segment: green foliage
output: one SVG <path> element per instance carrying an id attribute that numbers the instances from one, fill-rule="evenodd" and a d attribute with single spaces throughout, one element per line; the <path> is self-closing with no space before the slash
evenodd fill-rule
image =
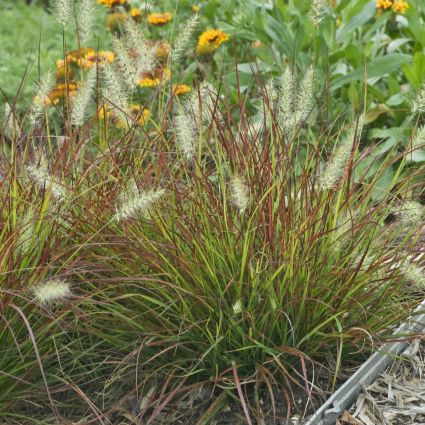
<path id="1" fill-rule="evenodd" d="M 264 388 L 272 396 L 300 386 L 317 402 L 311 387 L 333 390 L 340 370 L 358 361 L 391 336 L 394 327 L 406 318 L 425 293 L 415 277 L 423 275 L 419 230 L 423 222 L 425 207 L 412 201 L 423 195 L 423 130 L 421 113 L 411 119 L 411 98 L 422 89 L 423 33 L 419 19 L 425 7 L 414 1 L 405 16 L 377 12 L 374 1 L 342 1 L 327 10 L 320 25 L 312 27 L 309 1 L 209 2 L 201 4 L 200 25 L 181 61 L 175 63 L 163 52 L 152 75 L 146 72 L 140 51 L 153 40 L 167 40 L 171 46 L 192 11 L 190 1 L 166 1 L 154 10 L 173 12 L 173 21 L 163 26 L 149 26 L 144 20 L 134 28 L 120 22 L 105 36 L 106 9 L 100 6 L 92 46 L 80 46 L 75 28 L 63 33 L 47 14 L 46 34 L 53 50 L 47 54 L 42 42 L 31 62 L 30 78 L 37 79 L 36 56 L 44 70 L 55 70 L 54 60 L 66 59 L 55 90 L 35 98 L 31 107 L 33 88 L 27 84 L 21 102 L 5 107 L 0 136 L 0 387 L 0 417 L 23 422 L 110 421 L 120 403 L 135 393 L 142 417 L 154 419 L 183 392 L 204 386 L 212 391 L 211 413 L 228 396 L 240 400 L 247 421 L 258 407 L 249 405 Z M 230 34 L 232 39 L 206 55 L 196 54 L 197 36 L 210 26 Z M 70 282 L 70 293 L 51 302 L 35 296 L 34 288 L 53 279 Z M 121 59 L 108 65 L 89 56 L 108 46 L 113 32 Z M 151 79 L 171 67 L 171 82 L 164 78 L 153 87 L 138 86 L 133 71 Z M 8 6 L 13 19 L 42 12 L 40 8 L 19 3 Z M 13 100 L 22 63 L 15 61 L 11 80 L 0 80 Z M 173 83 L 191 84 L 191 95 L 175 96 Z M 78 102 L 79 113 L 75 119 L 75 96 L 84 87 L 89 87 Z M 36 108 L 36 122 L 26 123 Z M 318 379 L 317 367 L 329 371 Z M 26 118 L 21 112 L 22 105 L 29 109 Z"/>

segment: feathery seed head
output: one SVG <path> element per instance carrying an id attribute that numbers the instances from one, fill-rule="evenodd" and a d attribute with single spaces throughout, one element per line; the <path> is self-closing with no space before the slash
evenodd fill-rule
<path id="1" fill-rule="evenodd" d="M 199 14 L 194 14 L 187 20 L 183 28 L 176 39 L 172 48 L 172 59 L 177 63 L 181 58 L 186 51 L 188 45 L 192 36 L 198 25 L 199 21 Z"/>
<path id="2" fill-rule="evenodd" d="M 87 73 L 85 81 L 81 82 L 79 85 L 75 95 L 72 100 L 72 108 L 71 112 L 72 122 L 75 126 L 79 127 L 83 125 L 85 118 L 87 108 L 90 102 L 92 93 L 96 82 L 96 68 L 91 68 L 89 72 Z"/>
<path id="3" fill-rule="evenodd" d="M 294 100 L 295 92 L 295 79 L 293 73 L 288 66 L 280 80 L 279 89 L 278 114 L 279 120 L 284 129 L 291 125 L 290 118 L 293 113 Z"/>
<path id="4" fill-rule="evenodd" d="M 184 157 L 187 161 L 191 161 L 196 153 L 196 143 L 197 137 L 194 123 L 190 115 L 181 110 L 179 114 L 175 118 L 175 122 L 176 140 L 179 148 Z"/>
<path id="5" fill-rule="evenodd" d="M 59 202 L 64 202 L 67 198 L 67 192 L 63 185 L 59 182 L 52 176 L 50 174 L 47 168 L 47 164 L 43 161 L 38 165 L 28 165 L 26 169 L 28 177 L 42 190 L 50 190 L 53 199 Z"/>
<path id="6" fill-rule="evenodd" d="M 403 274 L 409 281 L 413 283 L 417 286 L 423 288 L 425 288 L 425 274 L 423 270 L 423 269 L 412 263 L 409 263 L 411 264 L 401 266 L 401 270 Z"/>
<path id="7" fill-rule="evenodd" d="M 162 198 L 165 193 L 165 189 L 151 190 L 140 193 L 139 192 L 134 181 L 129 190 L 122 192 L 119 198 L 121 205 L 118 206 L 117 211 L 114 217 L 118 221 L 134 218 L 140 214 L 148 218 L 149 212 L 153 210 L 158 201 Z"/>
<path id="8" fill-rule="evenodd" d="M 2 123 L 2 128 L 3 133 L 8 139 L 13 140 L 19 131 L 19 127 L 16 116 L 9 103 L 5 101 Z"/>
<path id="9" fill-rule="evenodd" d="M 416 95 L 412 102 L 411 109 L 413 115 L 419 115 L 424 113 L 425 111 L 425 84 L 424 84 Z"/>
<path id="10" fill-rule="evenodd" d="M 393 212 L 397 217 L 397 218 L 403 222 L 411 224 L 420 224 L 425 217 L 425 206 L 424 206 L 418 202 L 414 201 L 407 201 L 397 205 L 393 207 Z"/>
<path id="11" fill-rule="evenodd" d="M 249 190 L 244 179 L 240 176 L 236 175 L 232 177 L 230 184 L 231 193 L 234 205 L 239 209 L 239 214 L 243 214 L 248 207 L 250 202 L 249 194 Z"/>
<path id="12" fill-rule="evenodd" d="M 62 25 L 65 30 L 68 26 L 72 18 L 73 14 L 73 8 L 74 0 L 52 0 L 50 4 L 54 16 L 58 22 Z"/>
<path id="13" fill-rule="evenodd" d="M 310 18 L 311 20 L 315 26 L 319 26 L 322 21 L 325 17 L 327 13 L 328 9 L 328 6 L 326 0 L 312 0 L 311 3 L 310 14 Z"/>
<path id="14" fill-rule="evenodd" d="M 49 304 L 53 304 L 64 300 L 72 295 L 71 290 L 70 284 L 66 281 L 61 280 L 57 279 L 52 279 L 41 284 L 34 286 L 33 291 L 34 299 L 38 302 L 43 305 Z"/>
<path id="15" fill-rule="evenodd" d="M 363 128 L 364 118 L 362 115 L 352 128 L 347 137 L 342 142 L 328 162 L 319 178 L 320 187 L 324 190 L 331 190 L 336 186 L 344 173 L 346 167 L 351 155 L 353 145 L 355 142 L 356 136 L 360 137 Z"/>
<path id="16" fill-rule="evenodd" d="M 127 87 L 123 87 L 120 80 L 120 74 L 117 70 L 115 64 L 106 64 L 102 69 L 102 77 L 104 81 L 104 86 L 102 89 L 102 94 L 111 107 L 107 109 L 112 109 L 114 114 L 119 118 L 122 123 L 128 123 L 128 116 L 127 111 L 129 111 L 129 93 Z"/>
<path id="17" fill-rule="evenodd" d="M 81 40 L 84 44 L 90 39 L 93 26 L 94 22 L 95 12 L 96 14 L 95 7 L 95 0 L 81 0 L 78 9 L 79 10 L 78 17 L 79 31 Z"/>
<path id="18" fill-rule="evenodd" d="M 308 116 L 313 108 L 314 104 L 314 70 L 311 65 L 307 70 L 301 83 L 299 91 L 297 100 L 296 115 L 296 121 L 299 123 L 305 120 Z"/>
<path id="19" fill-rule="evenodd" d="M 416 133 L 413 139 L 412 138 L 411 147 L 412 151 L 423 148 L 425 148 L 425 126 L 420 126 L 422 127 L 418 128 Z"/>
<path id="20" fill-rule="evenodd" d="M 54 84 L 54 78 L 52 73 L 48 73 L 43 76 L 39 82 L 39 86 L 33 101 L 30 113 L 29 120 L 31 125 L 34 126 L 39 118 L 43 115 L 46 107 L 49 103 L 49 95 L 53 88 Z"/>

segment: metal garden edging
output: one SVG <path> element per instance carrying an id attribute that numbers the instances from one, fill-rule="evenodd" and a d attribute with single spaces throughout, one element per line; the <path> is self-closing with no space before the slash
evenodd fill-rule
<path id="1" fill-rule="evenodd" d="M 393 360 L 394 356 L 400 354 L 409 346 L 409 342 L 402 341 L 385 344 L 380 351 L 375 353 L 323 404 L 303 425 L 334 425 L 341 414 L 353 404 L 364 387 L 374 382 L 379 375 L 388 367 Z M 415 310 L 414 314 L 394 332 L 394 337 L 401 337 L 401 335 L 409 333 L 420 333 L 425 331 L 425 299 Z"/>

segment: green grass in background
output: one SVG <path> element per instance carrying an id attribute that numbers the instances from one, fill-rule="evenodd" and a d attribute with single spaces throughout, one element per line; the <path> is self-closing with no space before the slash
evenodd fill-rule
<path id="1" fill-rule="evenodd" d="M 25 84 L 17 102 L 19 110 L 29 105 L 36 86 L 39 73 L 54 72 L 55 68 L 55 61 L 63 57 L 63 34 L 60 26 L 53 17 L 42 8 L 38 2 L 28 6 L 24 0 L 0 0 L 0 89 L 4 94 L 0 96 L 0 105 L 4 105 L 4 95 L 12 102 L 15 97 L 23 79 L 25 79 Z M 96 26 L 93 32 L 95 38 L 99 36 L 99 40 L 93 40 L 93 47 L 107 48 L 110 44 L 110 37 L 105 28 L 105 9 L 100 7 L 98 9 Z M 74 33 L 65 34 L 67 49 L 71 50 L 77 47 Z"/>

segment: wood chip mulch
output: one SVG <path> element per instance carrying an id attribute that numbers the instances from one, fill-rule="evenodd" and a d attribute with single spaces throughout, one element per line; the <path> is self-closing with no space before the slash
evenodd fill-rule
<path id="1" fill-rule="evenodd" d="M 363 390 L 352 409 L 343 413 L 336 425 L 416 425 L 425 424 L 425 337 L 421 340 L 414 340 L 401 358 L 397 360 L 372 384 Z"/>

